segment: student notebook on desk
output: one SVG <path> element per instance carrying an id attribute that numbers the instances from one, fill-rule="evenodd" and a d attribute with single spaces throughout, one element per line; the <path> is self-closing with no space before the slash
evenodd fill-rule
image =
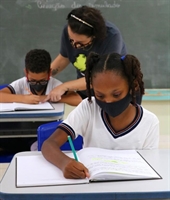
<path id="1" fill-rule="evenodd" d="M 0 103 L 0 112 L 4 112 L 19 111 L 26 111 L 41 110 L 52 110 L 54 109 L 52 105 L 48 102 L 36 104 L 31 104 L 17 103 L 13 102 L 15 103 Z"/>
<path id="2" fill-rule="evenodd" d="M 131 180 L 154 179 L 161 179 L 160 175 L 151 167 L 137 151 L 133 150 L 109 150 L 105 149 L 88 147 L 80 150 L 77 153 L 78 159 L 89 169 L 90 177 L 89 179 L 68 179 L 64 178 L 62 171 L 58 168 L 46 160 L 41 153 L 36 155 L 20 156 L 16 157 L 16 187 L 29 187 L 42 186 L 74 184 L 78 184 L 89 183 L 95 181 L 110 181 Z M 68 156 L 73 157 L 72 153 L 67 153 Z"/>

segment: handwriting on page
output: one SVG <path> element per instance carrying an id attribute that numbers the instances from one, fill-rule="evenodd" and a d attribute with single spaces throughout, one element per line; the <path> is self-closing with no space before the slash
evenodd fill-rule
<path id="1" fill-rule="evenodd" d="M 123 173 L 137 175 L 143 175 L 150 174 L 150 167 L 144 163 L 142 162 L 142 158 L 137 158 L 113 156 L 100 155 L 96 156 L 92 155 L 89 155 L 85 158 L 89 161 L 87 167 L 91 174 L 94 170 L 96 172 L 94 173 L 108 172 Z"/>

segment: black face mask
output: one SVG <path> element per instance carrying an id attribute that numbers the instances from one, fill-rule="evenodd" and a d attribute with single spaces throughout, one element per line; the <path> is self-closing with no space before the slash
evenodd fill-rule
<path id="1" fill-rule="evenodd" d="M 35 83 L 37 84 L 33 85 L 30 84 L 30 88 L 31 88 L 36 91 L 39 92 L 46 88 L 47 84 L 46 85 L 42 85 L 38 83 L 39 84 Z"/>
<path id="2" fill-rule="evenodd" d="M 132 99 L 130 94 L 128 93 L 124 98 L 118 101 L 114 102 L 108 103 L 101 101 L 96 98 L 95 99 L 97 104 L 110 116 L 115 117 L 121 114 L 128 106 Z"/>

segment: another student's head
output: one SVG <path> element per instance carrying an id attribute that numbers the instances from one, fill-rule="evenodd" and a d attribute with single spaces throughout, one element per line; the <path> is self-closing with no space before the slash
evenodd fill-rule
<path id="1" fill-rule="evenodd" d="M 140 66 L 140 63 L 136 57 L 132 55 L 127 55 L 123 57 L 116 53 L 112 53 L 107 55 L 99 55 L 93 52 L 87 57 L 86 68 L 86 72 L 85 77 L 86 79 L 87 89 L 89 101 L 91 101 L 91 93 L 90 86 L 92 86 L 97 101 L 96 101 L 99 105 L 103 103 L 110 103 L 117 102 L 117 107 L 128 106 L 130 102 L 135 103 L 136 97 L 136 92 L 139 91 L 144 95 L 144 84 L 142 79 L 143 77 Z M 100 105 L 103 106 L 105 105 Z"/>
<path id="2" fill-rule="evenodd" d="M 79 49 L 82 48 L 89 48 L 89 47 L 94 41 L 94 39 L 104 39 L 106 35 L 106 27 L 104 18 L 102 16 L 100 11 L 94 8 L 86 6 L 81 6 L 83 7 L 76 8 L 71 11 L 68 15 L 67 17 L 68 23 L 68 34 L 70 41 L 73 46 L 74 47 Z"/>
<path id="3" fill-rule="evenodd" d="M 41 49 L 33 49 L 26 54 L 25 61 L 25 73 L 28 81 L 31 87 L 37 91 L 41 91 L 42 90 L 47 86 L 51 71 L 50 70 L 51 61 L 51 57 L 49 53 L 45 50 Z"/>

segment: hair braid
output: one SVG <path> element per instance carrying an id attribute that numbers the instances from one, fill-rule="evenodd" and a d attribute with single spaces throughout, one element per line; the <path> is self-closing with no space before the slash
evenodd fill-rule
<path id="1" fill-rule="evenodd" d="M 95 65 L 96 65 L 99 60 L 99 55 L 97 53 L 91 52 L 88 56 L 86 62 L 86 69 L 85 73 L 86 85 L 87 93 L 89 102 L 91 102 L 91 95 L 92 97 L 91 92 L 91 82 L 92 70 Z"/>
<path id="2" fill-rule="evenodd" d="M 135 56 L 131 55 L 127 55 L 124 60 L 122 60 L 124 67 L 124 71 L 126 76 L 128 80 L 129 86 L 131 90 L 132 94 L 132 102 L 136 103 L 136 93 L 139 92 L 142 94 L 144 94 L 144 82 L 142 81 L 143 75 L 141 71 L 140 63 L 138 59 Z"/>

